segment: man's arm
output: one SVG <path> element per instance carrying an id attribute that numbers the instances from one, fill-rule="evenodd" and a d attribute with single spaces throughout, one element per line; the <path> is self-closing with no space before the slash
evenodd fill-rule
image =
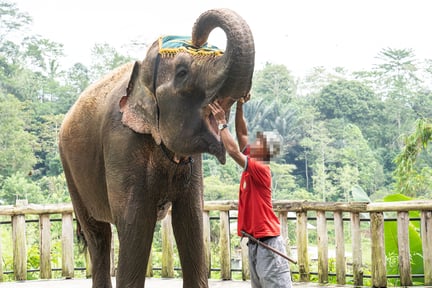
<path id="1" fill-rule="evenodd" d="M 248 143 L 248 133 L 246 121 L 243 112 L 243 104 L 244 102 L 240 100 L 241 101 L 237 101 L 235 119 L 235 126 L 237 139 L 240 150 L 243 151 Z"/>
<path id="2" fill-rule="evenodd" d="M 244 167 L 246 162 L 246 156 L 240 151 L 239 147 L 235 141 L 228 128 L 225 128 L 220 131 L 220 136 L 225 148 L 227 152 L 233 159 L 237 163 L 242 167 Z M 209 105 L 216 120 L 218 124 L 226 124 L 225 112 L 217 102 L 215 102 Z"/>

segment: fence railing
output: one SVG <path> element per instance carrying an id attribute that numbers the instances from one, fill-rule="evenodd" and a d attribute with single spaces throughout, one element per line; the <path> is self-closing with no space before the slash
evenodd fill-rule
<path id="1" fill-rule="evenodd" d="M 295 281 L 308 282 L 313 280 L 322 283 L 329 283 L 329 277 L 333 277 L 332 282 L 342 285 L 349 283 L 358 286 L 364 285 L 365 280 L 375 287 L 386 287 L 389 279 L 393 277 L 399 278 L 401 286 L 411 286 L 415 277 L 424 278 L 424 285 L 432 285 L 432 201 L 413 201 L 377 203 L 341 202 L 274 201 L 274 208 L 281 222 L 282 236 L 286 241 L 288 255 L 298 260 L 297 265 L 292 264 L 291 269 Z M 39 279 L 52 279 L 53 270 L 61 270 L 62 277 L 72 278 L 77 269 L 85 270 L 87 278 L 92 274 L 88 254 L 84 257 L 85 267 L 74 267 L 74 233 L 73 210 L 71 204 L 41 205 L 19 204 L 12 206 L 0 206 L 0 216 L 4 219 L 10 217 L 10 221 L 2 221 L 0 226 L 3 230 L 0 245 L 0 258 L 3 258 L 2 242 L 11 241 L 13 252 L 13 271 L 3 271 L 4 260 L 0 266 L 0 280 L 7 274 L 13 273 L 15 280 L 26 280 L 28 275 L 28 258 L 26 230 L 29 221 L 38 222 L 39 246 Z M 207 265 L 210 277 L 212 271 L 216 271 L 221 279 L 232 279 L 233 273 L 240 273 L 242 279 L 249 279 L 246 240 L 236 236 L 236 219 L 237 201 L 212 201 L 204 203 L 204 236 Z M 171 216 L 169 212 L 167 216 L 161 223 L 160 230 L 162 244 L 160 262 L 151 258 L 146 272 L 149 277 L 156 270 L 160 270 L 161 277 L 175 277 L 175 270 L 180 269 L 174 265 L 175 243 L 171 225 Z M 384 222 L 389 220 L 397 221 L 398 275 L 388 275 L 386 265 Z M 410 221 L 420 221 L 420 230 L 424 273 L 420 275 L 413 275 L 411 271 L 411 259 L 409 229 Z M 56 214 L 61 224 L 61 268 L 54 268 L 52 262 L 52 231 L 51 224 Z M 115 275 L 115 245 L 112 244 L 112 274 Z M 419 211 L 420 219 L 410 219 L 409 211 Z M 10 230 L 10 239 L 2 239 L 9 235 L 4 232 L 6 228 Z M 218 255 L 214 255 L 214 246 L 218 246 Z"/>

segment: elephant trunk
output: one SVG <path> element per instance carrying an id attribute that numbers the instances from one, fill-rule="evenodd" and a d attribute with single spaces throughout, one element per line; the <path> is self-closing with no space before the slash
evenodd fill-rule
<path id="1" fill-rule="evenodd" d="M 195 23 L 192 34 L 192 41 L 193 45 L 200 47 L 206 43 L 209 35 L 212 30 L 217 27 L 221 28 L 225 32 L 227 39 L 227 43 L 225 51 L 223 55 L 217 59 L 212 67 L 206 69 L 207 79 L 211 79 L 210 89 L 207 92 L 207 101 L 210 102 L 216 98 L 224 100 L 222 102 L 225 109 L 228 109 L 235 101 L 244 96 L 250 91 L 252 83 L 252 77 L 254 69 L 255 55 L 254 41 L 252 33 L 247 23 L 236 13 L 229 9 L 217 9 L 207 11 L 200 16 Z"/>

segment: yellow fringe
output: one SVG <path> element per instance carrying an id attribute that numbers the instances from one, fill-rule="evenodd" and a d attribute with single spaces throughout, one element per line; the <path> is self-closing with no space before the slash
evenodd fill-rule
<path id="1" fill-rule="evenodd" d="M 191 41 L 186 41 L 190 43 L 190 47 L 186 47 L 182 46 L 177 48 L 161 48 L 159 49 L 159 53 L 164 57 L 174 57 L 177 53 L 182 52 L 186 52 L 195 56 L 221 56 L 225 53 L 224 52 L 220 50 L 214 50 L 198 47 L 200 48 L 194 48 Z M 163 44 L 162 41 L 165 36 L 161 36 L 160 38 L 159 36 L 159 47 L 162 47 Z M 179 40 L 178 42 L 183 44 L 183 40 Z M 171 40 L 171 41 L 176 42 L 175 40 Z"/>

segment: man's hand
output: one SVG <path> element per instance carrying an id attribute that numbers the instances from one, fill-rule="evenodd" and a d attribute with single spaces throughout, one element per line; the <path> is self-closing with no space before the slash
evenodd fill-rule
<path id="1" fill-rule="evenodd" d="M 227 124 L 225 112 L 218 102 L 217 103 L 216 101 L 210 104 L 209 105 L 209 106 L 218 124 Z"/>
<path id="2" fill-rule="evenodd" d="M 249 101 L 251 96 L 251 95 L 249 92 L 248 94 L 243 97 L 242 97 L 238 100 L 238 104 L 243 104 Z"/>
<path id="3" fill-rule="evenodd" d="M 240 167 L 244 167 L 247 159 L 245 155 L 240 151 L 238 146 L 228 129 L 223 129 L 218 133 L 220 133 L 220 137 L 226 150 L 228 153 Z M 215 119 L 218 124 L 227 124 L 227 121 L 225 112 L 218 102 L 216 100 L 215 102 L 208 104 Z"/>

